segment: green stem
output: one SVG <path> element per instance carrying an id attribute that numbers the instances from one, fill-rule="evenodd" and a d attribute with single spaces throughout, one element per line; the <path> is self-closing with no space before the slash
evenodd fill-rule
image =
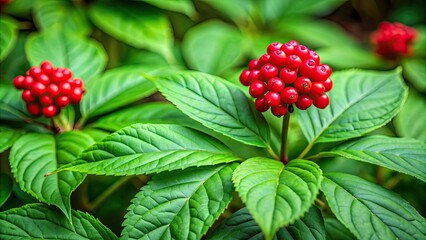
<path id="1" fill-rule="evenodd" d="M 303 151 L 297 158 L 299 159 L 303 159 L 308 153 L 312 148 L 313 147 L 313 143 L 309 143 Z"/>
<path id="2" fill-rule="evenodd" d="M 284 163 L 285 164 L 287 164 L 289 161 L 287 154 L 287 140 L 288 132 L 290 117 L 291 113 L 289 112 L 284 115 L 284 116 L 282 128 L 281 139 L 281 146 L 280 161 Z"/>
<path id="3" fill-rule="evenodd" d="M 110 186 L 106 191 L 102 192 L 90 205 L 90 212 L 96 209 L 103 203 L 112 195 L 132 178 L 134 176 L 129 176 L 131 177 L 123 177 L 121 178 Z"/>

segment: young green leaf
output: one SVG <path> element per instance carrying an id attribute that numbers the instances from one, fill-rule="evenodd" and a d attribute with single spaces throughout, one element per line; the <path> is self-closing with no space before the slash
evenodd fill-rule
<path id="1" fill-rule="evenodd" d="M 172 30 L 169 22 L 166 16 L 159 11 L 153 8 L 149 8 L 141 2 L 133 1 L 120 2 L 108 1 L 94 3 L 89 10 L 89 15 L 94 24 L 102 30 L 114 37 L 136 48 L 145 48 L 161 54 L 171 63 L 175 61 L 172 51 L 173 43 Z"/>
<path id="2" fill-rule="evenodd" d="M 379 135 L 373 135 L 343 143 L 329 151 L 319 153 L 317 156 L 322 157 L 337 156 L 378 165 L 413 176 L 425 182 L 426 182 L 426 144 L 417 140 L 413 139 L 396 138 Z"/>
<path id="3" fill-rule="evenodd" d="M 398 113 L 407 95 L 407 88 L 402 81 L 400 68 L 393 71 L 384 72 L 370 71 L 352 70 L 337 72 L 332 75 L 334 82 L 333 90 L 329 93 L 330 101 L 330 105 L 325 109 L 319 109 L 312 107 L 305 111 L 298 111 L 299 116 L 298 120 L 304 134 L 310 143 L 331 142 L 339 141 L 361 136 L 386 124 Z"/>
<path id="4" fill-rule="evenodd" d="M 0 28 L 2 32 L 2 34 L 0 34 L 0 62 L 8 55 L 13 48 L 17 39 L 18 33 L 18 25 L 16 21 L 11 18 L 6 16 L 2 14 L 0 18 Z"/>
<path id="5" fill-rule="evenodd" d="M 313 203 L 319 191 L 320 184 L 322 177 L 322 170 L 313 162 L 299 159 L 290 161 L 288 165 L 284 166 L 281 162 L 265 158 L 258 157 L 249 159 L 245 161 L 238 167 L 234 173 L 233 180 L 240 197 L 253 217 L 260 227 L 267 240 L 272 239 L 278 229 L 291 223 L 303 216 Z"/>
<path id="6" fill-rule="evenodd" d="M 403 61 L 403 69 L 404 69 L 403 73 L 406 78 L 413 84 L 416 89 L 422 92 L 426 92 L 426 61 L 425 59 L 417 58 L 415 59 L 409 58 Z"/>
<path id="7" fill-rule="evenodd" d="M 0 118 L 6 120 L 11 120 L 18 121 L 23 119 L 27 117 L 26 109 L 24 103 L 21 99 L 21 95 L 19 91 L 11 84 L 4 84 L 0 83 Z"/>
<path id="8" fill-rule="evenodd" d="M 84 151 L 80 156 L 78 161 L 70 165 L 64 167 L 58 170 L 69 170 L 93 174 L 120 175 L 126 175 L 147 174 L 186 168 L 193 166 L 199 166 L 210 165 L 241 160 L 239 158 L 230 153 L 230 149 L 217 140 L 207 135 L 197 131 L 177 125 L 155 124 L 137 124 L 124 128 L 112 134 L 108 137 Z"/>
<path id="9" fill-rule="evenodd" d="M 28 59 L 32 66 L 40 65 L 42 61 L 47 60 L 51 61 L 54 66 L 59 67 L 66 67 L 71 69 L 74 77 L 80 78 L 84 80 L 86 84 L 90 81 L 90 79 L 100 73 L 105 68 L 107 61 L 107 56 L 103 47 L 96 41 L 77 35 L 65 32 L 57 31 L 46 31 L 41 33 L 35 34 L 29 37 L 26 44 L 26 54 Z"/>
<path id="10" fill-rule="evenodd" d="M 321 189 L 325 193 L 329 206 L 338 219 L 359 239 L 426 239 L 426 220 L 406 201 L 398 195 L 377 185 L 352 175 L 340 173 L 327 173 L 323 179 Z"/>
<path id="11" fill-rule="evenodd" d="M 67 1 L 63 0 L 39 0 L 35 1 L 34 8 L 34 19 L 39 29 L 44 30 L 48 29 L 56 25 L 60 27 L 62 31 L 68 31 L 74 34 L 81 34 L 83 35 L 91 33 L 91 26 L 88 21 L 82 8 L 75 7 L 72 2 Z"/>
<path id="12" fill-rule="evenodd" d="M 215 230 L 212 234 L 209 240 L 219 240 L 223 239 L 234 240 L 263 240 L 264 236 L 260 228 L 254 220 L 246 208 L 243 208 L 233 214 L 228 218 L 219 226 Z M 274 239 L 309 240 L 325 240 L 325 231 L 323 219 L 318 208 L 312 206 L 303 218 L 297 220 L 292 224 L 284 228 L 281 228 L 274 237 Z"/>
<path id="13" fill-rule="evenodd" d="M 147 0 L 143 0 L 145 2 L 155 6 L 162 9 L 181 13 L 185 14 L 189 17 L 194 20 L 197 16 L 198 15 L 195 9 L 194 5 L 191 0 L 183 0 L 167 1 Z"/>
<path id="14" fill-rule="evenodd" d="M 426 142 L 426 129 L 424 125 L 426 121 L 426 114 L 418 114 L 423 112 L 426 107 L 426 98 L 415 91 L 416 90 L 411 89 L 408 97 L 406 102 L 400 112 L 395 118 L 394 123 L 397 133 L 401 136 L 415 138 L 421 141 Z"/>
<path id="15" fill-rule="evenodd" d="M 12 179 L 6 174 L 2 173 L 0 173 L 0 207 L 7 201 L 10 196 L 12 191 L 13 183 Z"/>
<path id="16" fill-rule="evenodd" d="M 210 21 L 195 26 L 188 31 L 185 35 L 182 44 L 182 50 L 184 58 L 193 69 L 213 74 L 220 73 L 227 69 L 231 68 L 240 62 L 243 56 L 244 39 L 238 29 L 219 21 Z"/>
<path id="17" fill-rule="evenodd" d="M 4 152 L 6 150 L 12 146 L 16 140 L 24 134 L 24 131 L 9 129 L 5 130 L 1 129 L 3 130 L 0 130 L 0 153 Z"/>
<path id="18" fill-rule="evenodd" d="M 150 239 L 176 239 L 180 240 L 195 239 L 200 239 L 225 209 L 231 200 L 234 194 L 234 190 L 231 178 L 234 170 L 238 164 L 234 163 L 229 165 L 225 164 L 214 166 L 209 166 L 198 168 L 190 168 L 182 171 L 168 172 L 162 173 L 154 176 L 152 180 L 137 194 L 125 217 L 126 219 L 123 224 L 124 228 L 122 234 L 122 238 L 129 239 L 141 239 L 142 237 Z"/>
<path id="19" fill-rule="evenodd" d="M 29 204 L 22 207 L 8 210 L 4 212 L 0 212 L 0 238 L 11 239 L 65 239 L 69 240 L 86 239 L 119 239 L 109 229 L 91 215 L 78 211 L 72 210 L 71 215 L 71 222 L 60 212 L 56 208 L 42 204 Z"/>
<path id="20" fill-rule="evenodd" d="M 73 161 L 83 150 L 94 142 L 89 136 L 80 132 L 66 132 L 56 137 L 52 136 L 54 135 L 34 133 L 27 134 L 18 139 L 13 146 L 10 153 L 10 163 L 13 174 L 21 189 L 35 197 L 40 201 L 58 206 L 67 217 L 71 219 L 70 195 L 84 179 L 84 175 L 80 173 L 68 172 L 62 172 L 50 177 L 45 177 L 44 174 L 48 173 L 63 165 L 67 164 Z"/>
<path id="21" fill-rule="evenodd" d="M 270 136 L 269 128 L 262 114 L 255 110 L 253 105 L 247 98 L 242 91 L 235 86 L 218 77 L 213 76 L 205 73 L 186 71 L 175 74 L 157 78 L 155 82 L 158 88 L 165 97 L 179 108 L 184 113 L 196 121 L 211 129 L 236 140 L 247 144 L 262 147 L 267 146 Z"/>

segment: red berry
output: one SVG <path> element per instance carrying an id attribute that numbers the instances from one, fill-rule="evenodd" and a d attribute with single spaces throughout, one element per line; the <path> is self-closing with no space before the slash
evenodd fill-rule
<path id="1" fill-rule="evenodd" d="M 73 88 L 74 87 L 79 87 L 83 89 L 84 87 L 84 83 L 81 79 L 77 78 L 73 80 L 71 84 Z"/>
<path id="2" fill-rule="evenodd" d="M 47 88 L 47 91 L 50 96 L 55 97 L 59 95 L 60 93 L 59 87 L 55 84 L 49 84 Z"/>
<path id="3" fill-rule="evenodd" d="M 53 104 L 53 101 L 51 97 L 46 95 L 42 95 L 44 96 L 41 96 L 39 102 L 40 100 L 40 104 L 44 106 L 48 106 Z"/>
<path id="4" fill-rule="evenodd" d="M 320 58 L 318 54 L 313 50 L 309 50 L 309 53 L 308 58 L 314 60 L 318 66 L 319 62 L 320 64 Z"/>
<path id="5" fill-rule="evenodd" d="M 69 103 L 69 98 L 66 96 L 58 96 L 60 97 L 56 98 L 55 103 L 57 104 L 55 104 L 58 108 L 62 108 L 66 107 Z"/>
<path id="6" fill-rule="evenodd" d="M 258 80 L 260 80 L 261 79 L 260 72 L 259 70 L 253 70 L 249 72 L 251 73 L 250 74 L 248 78 L 248 83 L 250 84 L 255 81 Z"/>
<path id="7" fill-rule="evenodd" d="M 283 89 L 281 93 L 281 99 L 284 103 L 288 104 L 292 104 L 296 102 L 298 98 L 298 93 L 296 89 L 292 87 L 287 87 Z"/>
<path id="8" fill-rule="evenodd" d="M 260 112 L 264 112 L 268 110 L 269 108 L 269 107 L 266 103 L 265 99 L 263 98 L 257 98 L 255 101 L 255 105 L 256 109 Z"/>
<path id="9" fill-rule="evenodd" d="M 278 117 L 280 117 L 286 114 L 287 110 L 287 105 L 285 104 L 280 104 L 277 106 L 275 106 L 271 108 L 271 110 L 272 114 L 273 114 Z"/>
<path id="10" fill-rule="evenodd" d="M 44 107 L 43 106 L 42 113 L 46 118 L 51 118 L 55 116 L 57 112 L 57 108 L 53 105 L 48 106 Z"/>
<path id="11" fill-rule="evenodd" d="M 296 90 L 300 93 L 309 93 L 311 89 L 312 85 L 312 83 L 309 78 L 303 77 L 298 77 L 294 83 L 294 86 Z"/>
<path id="12" fill-rule="evenodd" d="M 35 97 L 31 91 L 32 90 L 24 90 L 21 95 L 22 98 L 25 102 L 30 103 L 35 101 Z"/>
<path id="13" fill-rule="evenodd" d="M 328 98 L 327 94 L 323 94 L 313 99 L 313 104 L 318 108 L 322 109 L 326 108 L 329 104 L 329 96 Z"/>
<path id="14" fill-rule="evenodd" d="M 60 92 L 64 95 L 69 95 L 71 92 L 72 88 L 70 83 L 66 82 L 62 82 L 62 84 L 61 82 L 59 86 Z"/>
<path id="15" fill-rule="evenodd" d="M 295 105 L 297 105 L 295 106 L 301 110 L 305 110 L 309 108 L 313 103 L 313 99 L 306 95 L 300 95 Z"/>
<path id="16" fill-rule="evenodd" d="M 64 79 L 67 80 L 71 78 L 72 78 L 72 73 L 70 69 L 66 68 L 64 68 L 62 72 L 64 76 Z"/>
<path id="17" fill-rule="evenodd" d="M 25 76 L 24 78 L 23 85 L 24 89 L 31 89 L 31 88 L 35 81 L 34 80 L 31 76 Z"/>
<path id="18" fill-rule="evenodd" d="M 316 64 L 315 60 L 311 59 L 308 59 L 303 61 L 301 66 L 299 67 L 299 71 L 302 76 L 310 78 L 313 73 L 315 72 L 316 68 Z"/>
<path id="19" fill-rule="evenodd" d="M 17 76 L 13 79 L 13 83 L 15 87 L 15 88 L 19 89 L 23 89 L 24 87 L 24 85 L 25 77 L 21 75 L 18 76 Z"/>
<path id="20" fill-rule="evenodd" d="M 43 61 L 40 66 L 41 66 L 41 68 L 45 74 L 49 75 L 53 73 L 54 69 L 54 68 L 50 62 L 48 61 Z"/>
<path id="21" fill-rule="evenodd" d="M 72 90 L 69 96 L 70 100 L 70 103 L 75 104 L 79 103 L 81 101 L 83 93 L 83 90 L 81 88 L 77 87 L 73 89 Z"/>
<path id="22" fill-rule="evenodd" d="M 41 68 L 39 67 L 33 66 L 35 67 L 32 67 L 29 69 L 29 73 L 33 78 L 37 78 L 39 75 L 43 73 Z"/>
<path id="23" fill-rule="evenodd" d="M 288 42 L 289 44 L 294 46 L 295 47 L 296 47 L 300 44 L 296 41 L 294 40 L 292 40 Z"/>
<path id="24" fill-rule="evenodd" d="M 50 79 L 47 75 L 42 73 L 43 74 L 40 74 L 37 78 L 36 76 L 36 81 L 41 83 L 45 85 L 48 85 L 50 83 Z"/>
<path id="25" fill-rule="evenodd" d="M 39 105 L 35 103 L 31 103 L 26 105 L 27 110 L 31 115 L 36 116 L 40 116 L 41 112 L 41 109 Z"/>
<path id="26" fill-rule="evenodd" d="M 258 63 L 261 67 L 262 66 L 266 64 L 269 63 L 270 57 L 270 55 L 268 54 L 265 54 L 261 55 L 261 56 L 258 61 Z"/>
<path id="27" fill-rule="evenodd" d="M 332 69 L 327 65 L 325 64 L 320 65 L 316 66 L 315 70 L 310 78 L 314 81 L 322 82 L 326 80 L 331 74 L 332 73 Z"/>
<path id="28" fill-rule="evenodd" d="M 295 46 L 290 43 L 286 43 L 282 45 L 280 49 L 285 52 L 286 55 L 290 55 L 294 54 L 294 50 Z"/>
<path id="29" fill-rule="evenodd" d="M 278 74 L 278 70 L 275 66 L 268 63 L 264 65 L 263 65 L 260 70 L 260 74 L 262 79 L 264 80 L 268 80 L 269 78 L 276 77 Z"/>
<path id="30" fill-rule="evenodd" d="M 315 99 L 315 97 L 323 95 L 325 91 L 325 88 L 323 84 L 319 82 L 313 82 L 312 85 L 310 92 L 310 95 L 314 97 Z"/>
<path id="31" fill-rule="evenodd" d="M 278 42 L 274 42 L 270 44 L 267 48 L 267 53 L 270 54 L 276 50 L 279 50 L 281 48 L 282 44 Z"/>
<path id="32" fill-rule="evenodd" d="M 285 64 L 287 68 L 295 70 L 299 68 L 302 63 L 302 61 L 300 57 L 296 55 L 291 55 L 286 58 Z"/>
<path id="33" fill-rule="evenodd" d="M 258 69 L 258 60 L 252 59 L 254 60 L 251 60 L 248 64 L 248 69 L 250 70 L 254 70 Z"/>
<path id="34" fill-rule="evenodd" d="M 280 94 L 276 92 L 275 92 L 270 91 L 266 93 L 264 98 L 267 105 L 272 107 L 273 106 L 278 106 L 280 104 L 281 100 Z"/>
<path id="35" fill-rule="evenodd" d="M 56 70 L 57 71 L 54 71 L 51 75 L 51 81 L 54 83 L 58 84 L 64 81 L 65 79 L 65 78 L 62 72 L 60 72 Z"/>
<path id="36" fill-rule="evenodd" d="M 333 84 L 332 79 L 328 78 L 323 82 L 323 84 L 325 88 L 325 92 L 329 92 L 332 88 Z"/>
<path id="37" fill-rule="evenodd" d="M 288 68 L 282 68 L 282 70 L 280 72 L 280 77 L 284 82 L 286 84 L 290 84 L 294 82 L 297 78 L 297 72 L 296 70 L 292 70 Z"/>
<path id="38" fill-rule="evenodd" d="M 283 67 L 285 64 L 286 54 L 281 50 L 276 50 L 270 54 L 270 63 L 276 66 L 277 67 Z"/>
<path id="39" fill-rule="evenodd" d="M 299 56 L 300 57 L 302 61 L 308 59 L 309 55 L 309 48 L 305 47 L 307 46 L 301 45 L 297 45 L 299 46 L 295 47 L 294 54 Z"/>
<path id="40" fill-rule="evenodd" d="M 240 75 L 239 78 L 239 79 L 242 85 L 243 84 L 244 86 L 248 86 L 250 85 L 249 80 L 250 70 L 246 70 L 248 69 L 244 70 L 243 70 Z"/>
<path id="41" fill-rule="evenodd" d="M 43 84 L 39 82 L 35 82 L 32 86 L 31 90 L 32 92 L 35 96 L 39 96 L 43 95 L 46 91 L 46 86 Z"/>
<path id="42" fill-rule="evenodd" d="M 255 98 L 261 97 L 266 92 L 266 88 L 265 84 L 261 81 L 257 80 L 250 84 L 249 91 L 250 95 Z M 72 97 L 70 95 L 71 99 L 72 101 Z"/>
<path id="43" fill-rule="evenodd" d="M 267 83 L 267 89 L 270 91 L 276 92 L 280 92 L 284 89 L 285 85 L 283 81 L 279 78 L 273 77 L 275 78 L 270 78 Z"/>

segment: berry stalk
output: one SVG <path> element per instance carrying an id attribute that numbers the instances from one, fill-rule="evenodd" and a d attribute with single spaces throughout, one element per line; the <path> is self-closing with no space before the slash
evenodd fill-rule
<path id="1" fill-rule="evenodd" d="M 291 113 L 289 110 L 288 113 L 284 115 L 282 127 L 281 140 L 281 147 L 280 160 L 285 166 L 289 161 L 289 159 L 287 153 L 287 140 L 289 125 L 290 117 Z"/>

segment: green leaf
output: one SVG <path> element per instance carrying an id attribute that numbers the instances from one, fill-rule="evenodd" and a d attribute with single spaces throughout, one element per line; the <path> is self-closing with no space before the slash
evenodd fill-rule
<path id="1" fill-rule="evenodd" d="M 11 84 L 4 84 L 0 83 L 0 118 L 3 120 L 9 120 L 18 121 L 23 119 L 27 117 L 26 109 L 24 103 L 21 98 L 21 93 Z"/>
<path id="2" fill-rule="evenodd" d="M 22 207 L 8 210 L 0 213 L 0 236 L 7 237 L 7 239 L 71 239 L 75 240 L 80 239 L 82 240 L 87 239 L 119 239 L 109 229 L 91 215 L 78 211 L 72 210 L 71 221 L 68 220 L 63 214 L 53 207 L 42 204 L 29 204 Z"/>
<path id="3" fill-rule="evenodd" d="M 219 21 L 209 21 L 204 23 L 197 25 L 189 30 L 185 35 L 182 44 L 182 50 L 184 58 L 191 68 L 213 74 L 221 73 L 227 69 L 231 68 L 240 62 L 243 56 L 243 36 L 236 28 Z"/>
<path id="4" fill-rule="evenodd" d="M 406 201 L 398 195 L 386 189 L 355 176 L 341 173 L 327 173 L 322 182 L 322 190 L 325 194 L 331 209 L 338 219 L 359 239 L 425 239 L 426 235 L 426 220 Z"/>
<path id="5" fill-rule="evenodd" d="M 253 6 L 252 1 L 240 0 L 235 0 L 231 1 L 227 0 L 216 0 L 214 1 L 206 1 L 204 2 L 217 10 L 225 16 L 233 20 L 238 23 L 245 23 L 245 22 L 250 20 L 250 10 Z"/>
<path id="6" fill-rule="evenodd" d="M 176 12 L 185 14 L 189 17 L 194 20 L 197 16 L 198 15 L 191 0 L 180 0 L 166 1 L 148 0 L 144 0 L 142 1 L 158 7 L 162 9 Z M 141 1 L 143 0 L 138 0 Z"/>
<path id="7" fill-rule="evenodd" d="M 0 28 L 2 32 L 0 35 L 0 62 L 8 55 L 13 48 L 17 39 L 18 33 L 18 25 L 16 21 L 11 18 L 4 15 L 1 15 L 0 20 Z"/>
<path id="8" fill-rule="evenodd" d="M 36 0 L 34 6 L 34 19 L 39 29 L 43 30 L 47 30 L 52 27 L 56 26 L 61 28 L 61 31 L 68 31 L 73 34 L 80 34 L 85 35 L 91 33 L 91 27 L 84 13 L 83 9 L 75 7 L 72 2 L 64 0 Z"/>
<path id="9" fill-rule="evenodd" d="M 215 230 L 209 240 L 219 240 L 223 239 L 234 240 L 263 240 L 264 236 L 260 228 L 254 220 L 246 208 L 242 208 L 228 218 L 219 226 Z M 320 211 L 314 206 L 309 209 L 302 219 L 297 220 L 292 224 L 279 230 L 274 239 L 314 240 L 318 240 L 320 239 L 325 240 L 325 232 L 324 223 Z"/>
<path id="10" fill-rule="evenodd" d="M 320 157 L 339 156 L 354 160 L 365 162 L 381 166 L 400 172 L 413 176 L 425 182 L 426 182 L 426 144 L 417 140 L 411 139 L 397 138 L 380 135 L 373 135 L 343 143 L 329 151 L 322 152 L 316 156 Z"/>
<path id="11" fill-rule="evenodd" d="M 396 130 L 400 136 L 415 138 L 423 142 L 426 142 L 426 129 L 423 124 L 426 122 L 426 114 L 421 114 L 426 108 L 426 98 L 415 91 L 412 88 L 409 92 L 408 98 L 400 112 L 396 117 L 394 122 Z"/>
<path id="12" fill-rule="evenodd" d="M 324 0 L 320 1 L 312 0 L 300 0 L 298 1 L 289 1 L 288 0 L 289 4 L 285 10 L 284 9 L 286 15 L 291 15 L 291 14 L 295 15 L 306 14 L 319 16 L 323 16 L 328 14 L 332 12 L 338 7 L 348 0 Z"/>
<path id="13" fill-rule="evenodd" d="M 16 140 L 24 134 L 24 131 L 8 129 L 9 130 L 1 130 L 0 133 L 0 153 L 2 153 L 13 145 Z"/>
<path id="14" fill-rule="evenodd" d="M 262 147 L 266 146 L 269 141 L 270 135 L 269 128 L 261 113 L 255 110 L 253 105 L 239 88 L 220 78 L 204 73 L 188 71 L 162 77 L 155 80 L 157 86 L 161 93 L 184 113 L 196 121 L 211 129 L 236 140 L 247 144 Z"/>
<path id="15" fill-rule="evenodd" d="M 388 63 L 376 56 L 372 51 L 368 51 L 357 47 L 347 47 L 339 46 L 337 47 L 326 47 L 316 50 L 317 54 L 321 57 L 321 62 L 329 65 L 334 68 L 340 69 L 355 68 L 380 69 L 385 69 L 390 67 Z"/>
<path id="16" fill-rule="evenodd" d="M 175 60 L 172 53 L 173 41 L 172 30 L 169 22 L 166 16 L 159 11 L 153 8 L 149 8 L 141 2 L 133 1 L 120 2 L 108 1 L 94 3 L 89 10 L 89 15 L 94 24 L 102 30 L 114 37 L 136 48 L 145 48 L 155 52 L 159 52 L 171 63 Z"/>
<path id="17" fill-rule="evenodd" d="M 330 240 L 354 240 L 356 239 L 350 231 L 341 223 L 336 219 L 334 218 L 324 218 L 324 221 L 327 239 Z"/>
<path id="18" fill-rule="evenodd" d="M 191 129 L 176 125 L 166 125 L 136 124 L 125 128 L 112 134 L 108 137 L 84 151 L 79 158 L 80 160 L 69 166 L 65 166 L 59 170 L 68 170 L 94 174 L 119 175 L 128 175 L 147 174 L 186 168 L 193 166 L 200 166 L 211 165 L 240 160 L 240 158 L 233 155 L 228 148 L 217 140 L 204 134 Z"/>
<path id="19" fill-rule="evenodd" d="M 12 179 L 7 175 L 3 173 L 0 173 L 0 207 L 7 201 L 10 196 L 12 191 L 13 183 Z"/>
<path id="20" fill-rule="evenodd" d="M 0 82 L 2 81 L 12 83 L 12 79 L 18 75 L 22 75 L 31 67 L 26 59 L 25 52 L 24 48 L 28 33 L 26 32 L 19 32 L 16 42 L 13 48 L 10 52 L 7 57 L 4 58 L 1 62 L 1 67 L 2 71 L 0 71 Z"/>
<path id="21" fill-rule="evenodd" d="M 234 172 L 233 180 L 240 197 L 253 217 L 260 227 L 267 240 L 272 239 L 278 229 L 291 223 L 303 216 L 313 203 L 319 191 L 320 184 L 322 177 L 321 169 L 313 162 L 299 159 L 291 161 L 285 166 L 279 161 L 259 157 L 249 159 L 243 162 Z"/>
<path id="22" fill-rule="evenodd" d="M 299 116 L 298 121 L 305 136 L 310 143 L 331 142 L 339 141 L 361 136 L 386 124 L 398 113 L 407 95 L 407 88 L 403 83 L 400 75 L 401 71 L 397 70 L 384 72 L 372 71 L 350 70 L 337 72 L 332 75 L 334 82 L 333 90 L 329 93 L 330 105 L 324 110 L 312 107 L 305 111 L 298 111 Z"/>
<path id="23" fill-rule="evenodd" d="M 112 131 L 116 131 L 127 126 L 138 123 L 170 124 L 176 124 L 188 126 L 189 124 L 194 122 L 191 120 L 185 115 L 174 106 L 172 104 L 164 102 L 149 102 L 115 112 L 99 119 L 91 126 L 93 127 L 100 128 Z"/>
<path id="24" fill-rule="evenodd" d="M 55 67 L 66 67 L 71 69 L 74 77 L 81 78 L 87 83 L 93 77 L 99 74 L 104 68 L 107 62 L 107 56 L 103 47 L 96 41 L 74 34 L 53 30 L 32 35 L 28 39 L 26 45 L 26 54 L 32 66 L 39 65 L 43 60 L 50 60 Z"/>
<path id="25" fill-rule="evenodd" d="M 426 61 L 425 59 L 417 58 L 408 58 L 403 60 L 403 73 L 406 78 L 413 84 L 416 89 L 422 92 L 426 92 Z"/>
<path id="26" fill-rule="evenodd" d="M 200 239 L 225 209 L 231 200 L 234 194 L 234 190 L 231 179 L 233 172 L 237 165 L 237 163 L 228 165 L 208 166 L 200 168 L 192 168 L 181 171 L 171 172 L 167 172 L 154 176 L 152 180 L 135 196 L 123 223 L 124 229 L 121 235 L 125 239 L 175 239 L 179 240 L 196 239 Z"/>
<path id="27" fill-rule="evenodd" d="M 56 137 L 48 134 L 29 133 L 23 136 L 16 141 L 11 150 L 10 155 L 10 163 L 13 174 L 21 189 L 35 197 L 40 201 L 57 206 L 70 220 L 71 216 L 70 195 L 84 179 L 84 175 L 80 173 L 66 172 L 62 172 L 50 177 L 45 177 L 44 174 L 48 173 L 63 165 L 71 162 L 87 147 L 94 142 L 89 136 L 79 132 L 66 132 Z"/>
<path id="28" fill-rule="evenodd" d="M 103 75 L 95 78 L 86 85 L 86 92 L 80 105 L 82 114 L 85 117 L 92 117 L 111 111 L 148 96 L 152 94 L 156 91 L 155 85 L 149 81 L 141 74 L 144 69 L 136 66 L 125 67 L 121 67 L 106 71 Z"/>

